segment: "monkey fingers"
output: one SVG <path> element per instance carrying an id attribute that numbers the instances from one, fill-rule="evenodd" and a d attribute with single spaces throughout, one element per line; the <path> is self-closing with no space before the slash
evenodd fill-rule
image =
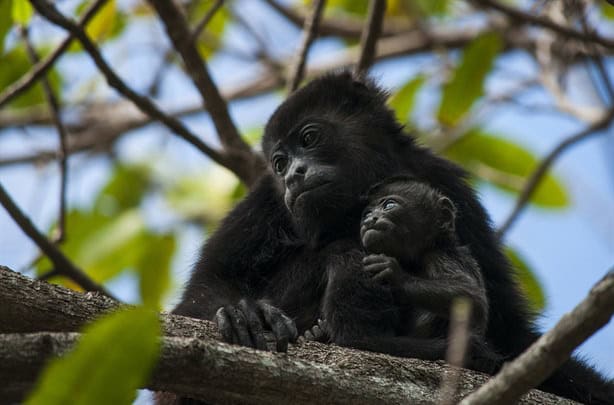
<path id="1" fill-rule="evenodd" d="M 257 304 L 264 318 L 271 329 L 276 339 L 277 347 L 277 352 L 287 352 L 288 342 L 295 342 L 299 336 L 294 321 L 283 313 L 281 310 L 263 301 L 258 301 Z"/>
<path id="2" fill-rule="evenodd" d="M 267 350 L 267 347 L 264 329 L 262 324 L 263 320 L 259 315 L 257 311 L 258 307 L 252 300 L 242 299 L 239 302 L 239 307 L 245 316 L 247 323 L 249 333 L 253 343 L 253 347 L 260 350 Z"/>
<path id="3" fill-rule="evenodd" d="M 304 338 L 304 340 L 311 341 L 324 342 L 328 340 L 329 338 L 327 331 L 327 324 L 325 320 L 318 319 L 317 324 L 306 330 L 301 338 Z"/>
<path id="4" fill-rule="evenodd" d="M 254 347 L 247 329 L 247 322 L 245 316 L 242 311 L 235 307 L 230 305 L 219 308 L 215 316 L 215 320 L 225 342 L 250 347 Z"/>

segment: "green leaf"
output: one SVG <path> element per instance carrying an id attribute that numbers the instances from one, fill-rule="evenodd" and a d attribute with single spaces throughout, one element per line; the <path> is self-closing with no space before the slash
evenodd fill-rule
<path id="1" fill-rule="evenodd" d="M 526 263 L 526 261 L 519 255 L 517 251 L 508 247 L 504 250 L 507 256 L 514 268 L 520 286 L 528 299 L 530 307 L 535 313 L 540 313 L 546 308 L 546 298 L 540 283 L 533 272 Z"/>
<path id="2" fill-rule="evenodd" d="M 66 404 L 79 405 L 131 404 L 136 395 L 136 390 L 145 383 L 155 364 L 160 348 L 158 337 L 161 331 L 159 320 L 156 312 L 139 308 L 118 311 L 93 323 L 84 330 L 84 334 L 73 351 L 60 358 L 52 360 L 43 372 L 34 390 L 27 400 L 26 404 L 62 405 Z"/>
<path id="3" fill-rule="evenodd" d="M 453 73 L 452 79 L 444 86 L 442 98 L 438 113 L 438 119 L 443 125 L 454 126 L 464 117 L 478 98 L 482 96 L 485 78 L 491 69 L 495 58 L 501 49 L 501 41 L 497 33 L 486 33 L 479 36 L 465 48 L 461 61 Z"/>
<path id="4" fill-rule="evenodd" d="M 416 94 L 420 88 L 424 83 L 426 79 L 424 75 L 418 75 L 406 83 L 390 98 L 389 102 L 390 106 L 395 112 L 398 122 L 406 122 L 414 106 Z"/>
<path id="5" fill-rule="evenodd" d="M 14 0 L 12 7 L 12 15 L 14 22 L 23 26 L 28 25 L 31 18 L 33 14 L 33 9 L 29 1 L 25 0 Z"/>
<path id="6" fill-rule="evenodd" d="M 5 37 L 8 32 L 11 28 L 12 24 L 12 0 L 0 0 L 0 55 L 4 54 L 4 43 Z"/>
<path id="7" fill-rule="evenodd" d="M 521 191 L 528 177 L 538 165 L 538 159 L 529 151 L 523 147 L 509 140 L 486 133 L 478 129 L 473 129 L 461 137 L 446 150 L 446 156 L 460 163 L 471 171 L 477 174 L 482 180 L 486 180 L 503 190 L 517 193 Z M 535 191 L 530 201 L 535 204 L 545 207 L 560 208 L 568 205 L 569 201 L 565 187 L 551 173 L 547 173 Z M 504 176 L 480 176 L 481 164 L 486 169 L 490 168 Z M 506 181 L 507 177 L 511 181 Z"/>
<path id="8" fill-rule="evenodd" d="M 611 20 L 614 20 L 614 6 L 607 3 L 605 2 L 607 1 L 602 0 L 601 3 L 601 12 L 604 17 Z"/>
<path id="9" fill-rule="evenodd" d="M 201 55 L 205 58 L 210 58 L 222 45 L 222 39 L 225 29 L 230 18 L 230 12 L 225 8 L 220 8 L 215 14 L 208 23 L 205 28 L 198 37 L 197 45 Z M 192 14 L 194 15 L 194 24 L 196 24 L 211 7 L 211 2 L 204 1 L 206 2 L 200 2 Z"/>
<path id="10" fill-rule="evenodd" d="M 133 208 L 139 205 L 151 185 L 151 174 L 150 169 L 145 166 L 139 165 L 125 165 L 120 163 L 115 166 L 110 178 L 99 194 L 94 205 L 94 210 L 106 214 L 113 214 L 124 210 Z"/>
<path id="11" fill-rule="evenodd" d="M 411 0 L 416 5 L 423 15 L 430 16 L 439 16 L 447 14 L 449 10 L 451 1 L 449 0 Z"/>
<path id="12" fill-rule="evenodd" d="M 89 22 L 86 27 L 86 32 L 89 38 L 95 43 L 100 43 L 111 37 L 115 34 L 119 33 L 125 24 L 125 19 L 119 18 L 121 14 L 117 11 L 116 0 L 109 0 L 102 6 L 98 12 Z M 77 52 L 82 50 L 82 46 L 78 41 L 74 41 L 71 45 L 69 49 L 72 52 Z M 77 9 L 77 13 L 83 11 L 90 2 L 85 0 Z"/>
<path id="13" fill-rule="evenodd" d="M 187 220 L 200 221 L 209 225 L 215 225 L 229 211 L 233 204 L 233 196 L 241 191 L 236 189 L 239 182 L 235 175 L 220 166 L 213 166 L 203 174 L 182 177 L 166 191 L 166 199 L 170 207 Z"/>
<path id="14" fill-rule="evenodd" d="M 175 248 L 176 243 L 174 235 L 163 235 L 143 234 L 141 243 L 142 253 L 137 263 L 136 267 L 140 276 L 140 291 L 143 304 L 148 307 L 158 311 L 161 307 L 161 301 L 170 284 L 170 275 L 171 261 Z"/>
<path id="15" fill-rule="evenodd" d="M 0 63 L 0 91 L 2 91 L 11 84 L 19 79 L 29 71 L 32 65 L 28 57 L 23 48 L 14 48 L 9 52 L 2 56 Z M 29 107 L 45 103 L 46 101 L 43 90 L 40 84 L 36 84 L 22 94 L 15 98 L 9 105 L 14 108 Z M 51 86 L 55 94 L 59 94 L 60 84 L 60 77 L 56 70 L 53 68 L 48 76 Z"/>

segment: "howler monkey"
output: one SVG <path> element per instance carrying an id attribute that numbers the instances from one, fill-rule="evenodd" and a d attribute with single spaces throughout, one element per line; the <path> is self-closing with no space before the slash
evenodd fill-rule
<path id="1" fill-rule="evenodd" d="M 263 152 L 271 168 L 224 220 L 205 245 L 175 313 L 216 321 L 226 342 L 263 349 L 263 330 L 271 330 L 276 337 L 278 350 L 286 350 L 287 344 L 317 321 L 326 284 L 326 251 L 337 242 L 359 234 L 358 226 L 364 205 L 359 197 L 375 184 L 394 175 L 408 175 L 437 189 L 452 200 L 458 211 L 456 226 L 460 243 L 470 249 L 482 272 L 489 305 L 486 339 L 498 352 L 510 357 L 516 356 L 538 337 L 529 309 L 513 278 L 510 266 L 492 229 L 488 216 L 465 179 L 465 171 L 417 144 L 407 135 L 386 105 L 386 93 L 368 80 L 357 80 L 349 73 L 343 72 L 319 77 L 294 93 L 278 107 L 266 125 L 263 140 Z M 588 403 L 605 403 L 612 390 L 610 385 L 592 369 L 575 360 L 570 360 L 540 388 Z"/>
<path id="2" fill-rule="evenodd" d="M 308 340 L 331 341 L 341 345 L 401 356 L 435 360 L 445 358 L 450 310 L 453 300 L 458 297 L 467 297 L 473 304 L 473 314 L 470 332 L 471 337 L 466 367 L 486 372 L 494 372 L 502 359 L 485 344 L 484 334 L 488 315 L 486 292 L 479 267 L 467 248 L 458 245 L 454 229 L 456 210 L 451 200 L 429 186 L 407 177 L 399 176 L 386 180 L 370 190 L 361 222 L 360 234 L 367 256 L 355 250 L 345 252 L 341 249 L 333 255 L 327 268 L 328 283 L 324 297 L 322 314 L 325 320 L 304 333 Z M 363 263 L 357 271 L 351 260 Z"/>

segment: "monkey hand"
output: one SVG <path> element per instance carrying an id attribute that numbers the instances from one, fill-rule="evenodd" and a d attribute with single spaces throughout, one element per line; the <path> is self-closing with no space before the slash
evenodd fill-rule
<path id="1" fill-rule="evenodd" d="M 374 282 L 383 285 L 387 285 L 391 287 L 400 286 L 407 280 L 407 274 L 403 270 L 395 258 L 382 254 L 369 254 L 363 258 L 363 269 Z"/>
<path id="2" fill-rule="evenodd" d="M 275 339 L 277 352 L 287 352 L 288 342 L 295 342 L 298 336 L 297 329 L 294 321 L 281 310 L 271 305 L 264 300 L 241 299 L 237 305 L 227 305 L 219 308 L 215 316 L 215 322 L 225 342 L 263 350 L 267 350 L 266 334 L 271 331 Z"/>

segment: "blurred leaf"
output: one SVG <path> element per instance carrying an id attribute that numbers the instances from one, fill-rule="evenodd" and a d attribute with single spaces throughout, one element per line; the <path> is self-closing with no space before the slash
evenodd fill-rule
<path id="1" fill-rule="evenodd" d="M 368 7 L 368 1 L 340 0 L 328 0 L 326 8 L 335 11 L 339 12 L 340 11 L 347 14 L 353 14 L 356 16 L 364 17 L 367 15 Z M 307 7 L 311 7 L 311 1 L 305 2 L 303 3 L 307 3 Z"/>
<path id="2" fill-rule="evenodd" d="M 161 331 L 157 313 L 143 308 L 134 308 L 113 313 L 93 323 L 84 330 L 84 335 L 72 351 L 60 358 L 52 360 L 44 370 L 26 404 L 62 405 L 66 404 L 79 405 L 131 404 L 136 396 L 136 390 L 145 383 L 155 364 L 160 348 L 158 337 Z"/>
<path id="3" fill-rule="evenodd" d="M 601 11 L 602 15 L 608 19 L 610 19 L 614 20 L 614 6 L 610 4 L 606 3 L 607 2 L 603 0 L 600 2 L 601 6 Z"/>
<path id="4" fill-rule="evenodd" d="M 224 6 L 223 8 L 218 9 L 198 38 L 197 45 L 201 55 L 205 58 L 209 58 L 222 46 L 222 37 L 230 17 L 229 11 Z M 194 25 L 198 23 L 209 10 L 212 4 L 212 1 L 203 1 L 197 3 L 190 15 L 193 16 L 191 20 Z"/>
<path id="5" fill-rule="evenodd" d="M 96 200 L 94 205 L 94 209 L 102 213 L 111 214 L 138 206 L 141 202 L 145 194 L 151 185 L 151 174 L 150 169 L 145 166 L 139 165 L 126 165 L 119 163 L 114 168 L 110 179 L 101 191 Z"/>
<path id="6" fill-rule="evenodd" d="M 470 131 L 447 149 L 445 155 L 470 169 L 477 163 L 482 164 L 504 174 L 521 179 L 523 184 L 500 181 L 496 179 L 487 179 L 494 185 L 504 190 L 518 193 L 522 188 L 526 180 L 538 164 L 538 159 L 530 152 L 523 147 L 509 140 L 475 129 Z M 542 180 L 530 201 L 535 204 L 546 207 L 566 207 L 569 203 L 565 187 L 549 172 Z"/>
<path id="7" fill-rule="evenodd" d="M 442 98 L 438 113 L 438 120 L 445 125 L 452 126 L 456 125 L 470 109 L 476 100 L 482 96 L 485 78 L 492 68 L 493 62 L 501 47 L 501 41 L 497 33 L 487 33 L 479 36 L 466 47 L 460 62 L 453 73 L 452 79 L 444 86 Z"/>
<path id="8" fill-rule="evenodd" d="M 233 196 L 236 192 L 239 181 L 230 171 L 219 166 L 212 166 L 206 173 L 195 176 L 188 176 L 181 178 L 167 191 L 165 196 L 170 207 L 187 220 L 198 221 L 213 226 L 229 211 L 233 204 Z"/>
<path id="9" fill-rule="evenodd" d="M 533 272 L 526 263 L 526 261 L 519 255 L 517 251 L 508 247 L 505 250 L 506 255 L 511 262 L 515 270 L 519 284 L 528 299 L 530 307 L 534 312 L 539 313 L 545 309 L 546 305 L 546 298 L 540 283 Z"/>
<path id="10" fill-rule="evenodd" d="M 11 28 L 12 24 L 12 0 L 0 0 L 0 55 L 4 54 L 4 47 L 5 37 L 8 32 Z"/>
<path id="11" fill-rule="evenodd" d="M 28 25 L 34 11 L 29 1 L 19 0 L 13 0 L 12 11 L 12 15 L 14 22 L 23 26 Z"/>
<path id="12" fill-rule="evenodd" d="M 103 5 L 95 16 L 89 22 L 86 27 L 86 32 L 91 40 L 95 43 L 100 43 L 117 35 L 122 31 L 126 24 L 126 19 L 124 15 L 118 12 L 116 4 L 116 0 L 109 0 Z M 70 52 L 78 52 L 82 50 L 82 46 L 78 41 L 74 41 L 70 47 Z M 77 9 L 77 14 L 81 13 L 88 5 L 90 1 L 83 1 Z"/>
<path id="13" fill-rule="evenodd" d="M 391 97 L 389 102 L 390 106 L 395 112 L 397 119 L 402 123 L 407 121 L 410 114 L 413 109 L 417 92 L 424 83 L 425 81 L 425 76 L 419 75 L 408 81 L 405 85 L 404 85 Z"/>
<path id="14" fill-rule="evenodd" d="M 140 275 L 140 291 L 143 304 L 148 307 L 155 310 L 160 310 L 162 297 L 168 289 L 170 285 L 170 275 L 171 261 L 175 248 L 176 243 L 174 235 L 157 235 L 146 233 L 141 236 L 141 240 L 142 254 L 137 262 L 136 267 Z"/>
<path id="15" fill-rule="evenodd" d="M 0 65 L 0 91 L 2 91 L 11 84 L 19 79 L 29 71 L 32 65 L 28 57 L 23 48 L 15 48 L 3 55 Z M 36 84 L 22 94 L 16 97 L 9 105 L 14 108 L 27 107 L 45 103 L 45 98 L 43 90 L 40 84 Z M 60 77 L 55 69 L 52 69 L 50 75 L 46 76 L 50 79 L 51 87 L 57 95 L 60 88 Z"/>
<path id="16" fill-rule="evenodd" d="M 403 0 L 413 6 L 418 8 L 422 15 L 429 16 L 441 16 L 447 14 L 449 10 L 450 6 L 451 0 Z"/>

